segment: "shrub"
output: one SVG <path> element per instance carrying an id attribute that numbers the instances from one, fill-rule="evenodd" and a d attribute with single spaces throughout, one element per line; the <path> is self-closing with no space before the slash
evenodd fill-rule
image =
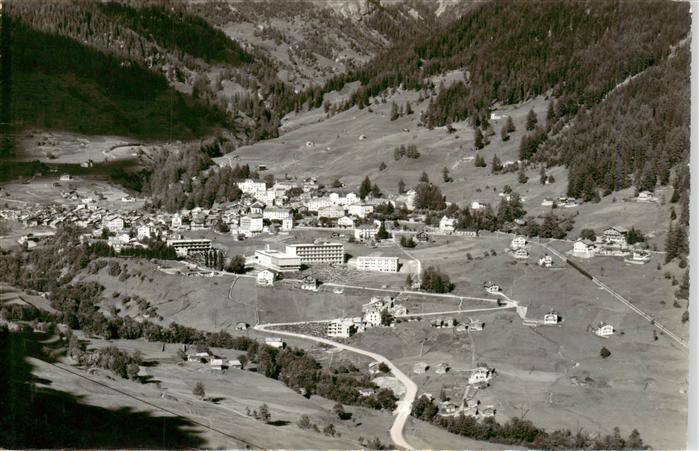
<path id="1" fill-rule="evenodd" d="M 606 347 L 602 347 L 600 351 L 600 356 L 604 359 L 609 358 L 607 357 L 611 356 L 611 353 Z"/>

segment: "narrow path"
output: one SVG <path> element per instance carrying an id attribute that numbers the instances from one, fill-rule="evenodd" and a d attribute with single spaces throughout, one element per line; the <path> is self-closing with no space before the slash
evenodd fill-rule
<path id="1" fill-rule="evenodd" d="M 515 304 L 508 302 L 507 301 L 505 306 L 497 307 L 474 309 L 462 309 L 456 310 L 435 312 L 425 313 L 416 313 L 412 314 L 396 315 L 396 318 L 425 317 L 423 316 L 436 316 L 450 314 L 455 314 L 477 312 L 486 312 L 490 311 L 507 309 L 516 308 Z"/>
<path id="2" fill-rule="evenodd" d="M 416 397 L 418 388 L 416 384 L 395 365 L 384 356 L 358 348 L 332 341 L 327 339 L 296 333 L 271 329 L 267 328 L 278 326 L 289 325 L 295 323 L 278 323 L 276 324 L 262 324 L 254 326 L 254 330 L 313 341 L 321 343 L 369 357 L 388 366 L 393 374 L 405 387 L 406 391 L 402 399 L 397 403 L 397 407 L 394 413 L 396 416 L 393 424 L 390 430 L 390 435 L 392 440 L 397 447 L 405 449 L 416 449 L 408 443 L 404 435 L 404 430 L 406 422 L 410 415 L 412 408 L 412 404 Z"/>

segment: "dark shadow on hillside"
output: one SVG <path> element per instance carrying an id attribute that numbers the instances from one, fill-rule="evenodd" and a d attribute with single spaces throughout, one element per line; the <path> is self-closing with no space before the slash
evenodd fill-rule
<path id="1" fill-rule="evenodd" d="M 135 411 L 129 407 L 110 409 L 85 404 L 82 398 L 65 392 L 36 386 L 39 380 L 31 374 L 32 368 L 26 357 L 32 356 L 50 361 L 41 351 L 42 345 L 36 340 L 41 337 L 32 333 L 9 333 L 4 328 L 0 332 L 0 430 L 0 447 L 13 449 L 32 448 L 156 448 L 164 449 L 199 448 L 205 444 L 199 433 L 199 427 L 187 419 L 169 416 L 155 416 L 151 413 Z"/>

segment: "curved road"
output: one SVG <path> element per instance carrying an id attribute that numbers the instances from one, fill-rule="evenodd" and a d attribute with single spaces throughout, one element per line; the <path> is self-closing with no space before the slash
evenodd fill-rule
<path id="1" fill-rule="evenodd" d="M 416 384 L 396 366 L 384 356 L 371 352 L 323 338 L 290 332 L 271 329 L 267 327 L 283 326 L 294 323 L 277 323 L 275 324 L 262 324 L 254 326 L 255 330 L 281 335 L 319 342 L 345 350 L 367 356 L 379 362 L 386 364 L 397 379 L 405 386 L 406 390 L 405 394 L 401 400 L 397 402 L 397 407 L 394 413 L 396 417 L 390 431 L 390 435 L 392 440 L 396 446 L 405 449 L 416 449 L 406 441 L 403 432 L 404 428 L 412 409 L 412 404 L 417 394 L 418 388 Z"/>

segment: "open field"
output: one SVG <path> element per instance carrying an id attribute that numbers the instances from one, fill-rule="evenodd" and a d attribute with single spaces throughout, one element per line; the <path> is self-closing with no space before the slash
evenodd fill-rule
<path id="1" fill-rule="evenodd" d="M 125 349 L 141 351 L 148 364 L 140 370 L 148 379 L 144 385 L 117 378 L 104 370 L 98 370 L 87 377 L 182 416 L 196 421 L 240 439 L 239 441 L 203 427 L 191 432 L 204 438 L 206 448 L 242 448 L 245 442 L 261 448 L 357 448 L 354 422 L 340 422 L 332 411 L 332 406 L 322 405 L 315 399 L 307 399 L 286 387 L 282 383 L 248 371 L 229 370 L 224 374 L 212 372 L 207 365 L 187 362 L 176 363 L 176 345 L 168 345 L 165 352 L 161 352 L 161 344 L 141 341 L 116 341 L 112 343 L 95 340 L 90 344 L 97 347 L 112 345 Z M 161 412 L 134 399 L 123 396 L 105 387 L 92 383 L 39 361 L 33 361 L 37 366 L 36 375 L 52 382 L 50 387 L 82 396 L 87 403 L 112 409 L 127 406 L 140 410 L 144 409 Z M 317 433 L 300 430 L 295 423 L 304 413 L 321 428 L 332 422 L 342 436 L 333 438 Z M 265 424 L 246 415 L 245 409 L 256 410 L 263 403 L 268 404 L 272 417 L 272 424 Z M 203 382 L 208 397 L 214 398 L 215 402 L 200 400 L 191 393 L 196 382 Z M 61 366 L 71 368 L 64 362 Z M 72 369 L 86 375 L 79 369 Z"/>
<path id="2" fill-rule="evenodd" d="M 84 135 L 60 131 L 28 130 L 20 137 L 21 159 L 28 161 L 37 160 L 49 163 L 81 163 L 89 161 L 100 162 L 134 158 L 140 150 L 145 150 L 138 141 L 123 137 L 95 135 Z"/>
<path id="3" fill-rule="evenodd" d="M 66 193 L 74 190 L 81 198 L 90 197 L 97 201 L 97 205 L 115 212 L 140 209 L 144 204 L 143 199 L 137 199 L 133 202 L 123 203 L 120 198 L 129 195 L 125 189 L 102 180 L 97 180 L 90 177 L 73 177 L 71 181 L 59 181 L 60 173 L 56 173 L 32 180 L 31 183 L 11 182 L 3 184 L 0 193 L 0 206 L 6 205 L 11 208 L 23 207 L 29 204 L 39 204 L 44 206 L 59 205 L 66 207 L 74 207 L 80 204 L 81 200 L 70 200 L 62 197 L 61 193 Z M 96 193 L 102 194 L 106 200 L 97 200 Z"/>
<path id="4" fill-rule="evenodd" d="M 552 169 L 556 182 L 550 185 L 538 184 L 537 170 L 531 169 L 530 181 L 523 190 L 517 185 L 517 173 L 492 175 L 489 168 L 476 168 L 468 158 L 476 155 L 473 146 L 473 130 L 465 121 L 452 124 L 456 132 L 450 135 L 443 126 L 432 130 L 417 126 L 420 113 L 427 108 L 427 102 L 418 103 L 418 92 L 399 90 L 384 103 L 375 103 L 361 111 L 355 107 L 326 119 L 321 109 L 297 114 L 291 113 L 284 118 L 283 122 L 303 124 L 277 138 L 241 147 L 234 153 L 239 159 L 231 160 L 229 155 L 216 159 L 219 164 L 246 163 L 253 165 L 265 164 L 271 172 L 280 176 L 285 173 L 300 177 L 317 176 L 322 183 L 329 183 L 337 177 L 349 187 L 356 187 L 367 174 L 385 192 L 396 192 L 399 179 L 403 178 L 408 186 L 415 185 L 422 171 L 426 171 L 432 181 L 440 185 L 448 201 L 466 204 L 469 200 L 496 202 L 499 198 L 493 187 L 501 190 L 505 184 L 509 184 L 526 198 L 550 195 L 563 195 L 566 188 L 565 171 L 562 167 Z M 491 137 L 491 143 L 479 152 L 489 164 L 495 154 L 503 161 L 517 161 L 520 137 L 525 133 L 524 123 L 527 112 L 532 108 L 539 114 L 540 120 L 544 120 L 547 103 L 542 97 L 517 105 L 496 110 L 512 116 L 517 129 L 507 142 L 502 142 L 498 134 L 506 119 L 492 121 L 496 135 Z M 422 155 L 419 159 L 394 160 L 393 151 L 396 146 L 415 144 Z M 394 99 L 399 106 L 410 100 L 415 113 L 393 121 L 389 121 L 391 104 Z M 448 167 L 454 182 L 446 184 L 442 183 L 441 170 Z M 379 171 L 378 166 L 383 160 L 388 166 L 384 171 Z M 312 116 L 313 120 L 305 121 L 299 116 Z"/>

